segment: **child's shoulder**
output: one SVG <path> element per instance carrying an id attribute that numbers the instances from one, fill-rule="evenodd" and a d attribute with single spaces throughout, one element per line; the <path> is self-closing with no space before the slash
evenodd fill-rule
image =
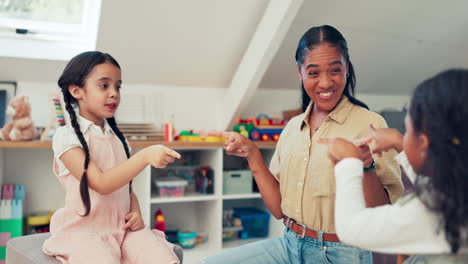
<path id="1" fill-rule="evenodd" d="M 81 146 L 81 144 L 72 126 L 71 125 L 68 125 L 60 127 L 55 131 L 53 138 L 52 139 L 52 146 L 54 153 L 56 156 L 60 156 L 63 152 L 73 147 L 80 146 Z"/>
<path id="2" fill-rule="evenodd" d="M 70 137 L 76 137 L 77 139 L 77 136 L 72 126 L 70 125 L 66 125 L 64 126 L 58 127 L 54 134 L 52 140 L 54 142 L 58 142 Z"/>

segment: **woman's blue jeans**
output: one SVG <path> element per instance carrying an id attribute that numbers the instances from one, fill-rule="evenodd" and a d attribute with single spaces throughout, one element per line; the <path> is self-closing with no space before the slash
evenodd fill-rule
<path id="1" fill-rule="evenodd" d="M 319 237 L 316 239 L 306 237 L 302 238 L 290 229 L 286 228 L 282 237 L 273 238 L 245 245 L 240 247 L 227 250 L 217 255 L 207 258 L 201 263 L 210 264 L 291 264 L 297 264 L 328 263 L 336 264 L 372 264 L 372 252 L 346 245 L 339 242 L 330 242 L 322 240 L 323 232 L 319 232 Z"/>

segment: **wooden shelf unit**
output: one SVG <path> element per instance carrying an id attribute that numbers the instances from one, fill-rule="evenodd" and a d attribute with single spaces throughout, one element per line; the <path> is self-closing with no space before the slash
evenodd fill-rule
<path id="1" fill-rule="evenodd" d="M 222 242 L 222 224 L 223 210 L 241 206 L 251 206 L 266 209 L 259 193 L 235 194 L 223 194 L 223 170 L 236 168 L 241 169 L 246 164 L 245 159 L 229 156 L 224 153 L 223 142 L 213 143 L 193 142 L 129 141 L 134 152 L 155 144 L 162 144 L 174 149 L 183 155 L 196 155 L 202 166 L 209 165 L 214 171 L 214 193 L 206 195 L 196 194 L 188 194 L 182 197 L 156 197 L 157 192 L 153 181 L 157 173 L 148 165 L 133 181 L 133 186 L 139 200 L 142 213 L 145 223 L 151 227 L 154 222 L 153 218 L 156 211 L 161 207 L 166 219 L 166 227 L 203 232 L 208 235 L 208 240 L 205 244 L 199 245 L 192 249 L 184 250 L 184 262 L 188 264 L 199 263 L 201 259 L 220 252 L 225 249 L 259 240 L 254 239 L 226 242 Z M 21 183 L 26 185 L 29 208 L 28 212 L 47 209 L 55 210 L 63 206 L 64 194 L 62 189 L 56 178 L 52 174 L 52 158 L 51 141 L 40 141 L 18 142 L 0 141 L 0 182 Z M 266 162 L 270 159 L 276 146 L 276 142 L 257 142 Z M 281 235 L 284 227 L 280 221 L 270 216 L 270 237 Z M 28 161 L 28 166 L 24 166 L 24 160 Z"/>
<path id="2" fill-rule="evenodd" d="M 172 142 L 158 141 L 129 141 L 132 148 L 138 149 L 139 148 L 144 148 L 152 145 L 156 145 L 160 144 L 172 148 L 181 148 L 185 149 L 194 148 L 215 148 L 224 146 L 223 142 L 218 142 L 214 143 L 208 142 L 188 142 L 176 141 Z M 0 141 L 0 148 L 51 148 L 53 142 L 49 141 Z M 270 142 L 255 142 L 261 148 L 273 148 L 276 146 L 276 142 L 268 141 Z"/>

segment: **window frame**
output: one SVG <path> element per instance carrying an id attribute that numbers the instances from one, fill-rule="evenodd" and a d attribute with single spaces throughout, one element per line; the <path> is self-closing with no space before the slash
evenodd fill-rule
<path id="1" fill-rule="evenodd" d="M 95 50 L 99 23 L 101 11 L 102 0 L 83 0 L 83 15 L 81 24 L 71 24 L 56 22 L 49 22 L 24 19 L 0 18 L 0 50 L 0 56 L 12 57 L 31 58 L 62 60 L 67 60 L 78 53 L 89 50 Z M 21 34 L 16 33 L 16 29 L 26 29 L 29 33 Z M 37 54 L 38 49 L 46 52 Z M 19 47 L 17 51 L 14 51 L 15 47 Z"/>

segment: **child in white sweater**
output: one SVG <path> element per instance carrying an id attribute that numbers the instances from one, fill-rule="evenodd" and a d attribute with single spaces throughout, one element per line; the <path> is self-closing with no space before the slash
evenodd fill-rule
<path id="1" fill-rule="evenodd" d="M 468 70 L 449 70 L 423 82 L 416 89 L 412 98 L 409 112 L 405 120 L 406 133 L 403 137 L 397 130 L 388 128 L 376 129 L 370 126 L 375 145 L 372 152 L 378 155 L 392 148 L 402 153 L 395 157 L 415 185 L 415 193 L 402 198 L 398 203 L 374 208 L 366 208 L 362 189 L 363 165 L 357 149 L 352 143 L 340 138 L 332 139 L 320 139 L 321 143 L 329 144 L 329 157 L 335 162 L 336 190 L 335 220 L 337 233 L 342 242 L 370 250 L 387 253 L 415 254 L 404 263 L 413 263 L 424 258 L 425 263 L 467 263 L 468 189 L 468 106 Z"/>

